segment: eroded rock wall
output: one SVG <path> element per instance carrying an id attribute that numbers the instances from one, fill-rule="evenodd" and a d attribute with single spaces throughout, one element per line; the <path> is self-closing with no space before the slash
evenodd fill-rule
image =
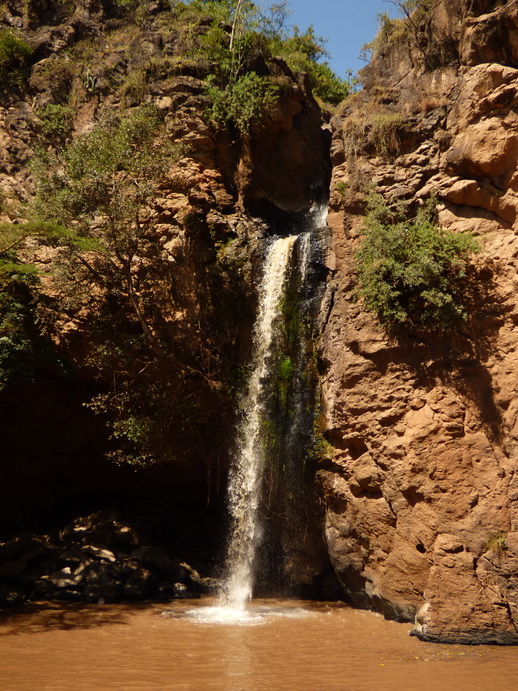
<path id="1" fill-rule="evenodd" d="M 22 220 L 35 189 L 29 163 L 42 143 L 42 114 L 47 106 L 57 104 L 71 111 L 71 129 L 67 143 L 88 132 L 102 119 L 146 104 L 155 106 L 170 141 L 180 145 L 183 153 L 164 174 L 158 194 L 144 214 L 152 229 L 139 249 L 134 271 L 150 332 L 167 347 L 170 362 L 160 358 L 149 387 L 169 381 L 175 399 L 165 399 L 162 444 L 165 462 L 159 468 L 119 467 L 105 456 L 115 446 L 104 416 L 95 415 L 88 406 L 93 397 L 110 389 L 117 367 L 106 377 L 96 369 L 94 354 L 107 338 L 114 339 L 113 327 L 99 331 L 97 317 L 112 299 L 118 321 L 115 334 L 121 350 L 142 331 L 127 299 L 90 289 L 79 307 L 62 300 L 48 270 L 59 249 L 42 246 L 31 259 L 42 271 L 41 289 L 47 308 L 45 326 L 46 346 L 68 364 L 64 369 L 38 359 L 24 384 L 9 386 L 0 393 L 0 432 L 4 441 L 0 466 L 3 478 L 0 506 L 0 530 L 4 536 L 21 527 L 38 529 L 43 520 L 53 524 L 101 508 L 119 506 L 131 512 L 156 514 L 177 524 L 177 534 L 189 533 L 189 520 L 200 527 L 181 546 L 182 555 L 204 542 L 206 560 L 213 559 L 224 540 L 223 504 L 238 386 L 248 359 L 256 304 L 255 290 L 266 237 L 277 230 L 285 233 L 294 223 L 293 213 L 300 212 L 328 192 L 330 131 L 323 128 L 322 114 L 303 75 L 294 75 L 282 60 L 262 61 L 257 70 L 272 76 L 281 87 L 275 107 L 243 137 L 236 128 L 210 124 L 205 79 L 214 67 L 206 60 L 185 57 L 186 36 L 172 18 L 168 2 L 135 3 L 140 21 L 128 21 L 124 3 L 79 1 L 72 3 L 12 0 L 0 7 L 0 29 L 14 29 L 33 49 L 24 77 L 8 89 L 0 84 L 0 223 Z M 213 19 L 201 15 L 188 28 L 195 35 L 206 31 Z M 137 374 L 156 367 L 150 360 L 133 363 Z M 211 518 L 202 527 L 199 518 L 202 513 Z"/>
<path id="2" fill-rule="evenodd" d="M 425 639 L 446 642 L 518 642 L 518 578 L 516 571 L 518 528 L 518 400 L 516 394 L 518 359 L 517 259 L 518 63 L 515 53 L 518 30 L 518 2 L 463 2 L 437 2 L 416 36 L 379 47 L 365 73 L 366 89 L 345 102 L 335 117 L 332 150 L 334 168 L 330 220 L 334 234 L 328 262 L 334 269 L 323 311 L 320 350 L 323 366 L 322 388 L 328 457 L 318 475 L 326 507 L 326 537 L 332 561 L 350 601 L 410 622 L 417 615 L 416 634 Z M 441 226 L 456 231 L 471 231 L 479 240 L 483 250 L 477 258 L 478 281 L 467 324 L 451 334 L 421 333 L 411 327 L 392 339 L 356 298 L 355 254 L 362 231 L 365 202 L 371 181 L 388 203 L 403 200 L 416 207 L 423 199 L 436 195 Z"/>

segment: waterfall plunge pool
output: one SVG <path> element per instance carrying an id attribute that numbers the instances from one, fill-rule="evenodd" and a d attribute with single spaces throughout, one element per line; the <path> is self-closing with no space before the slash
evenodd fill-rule
<path id="1" fill-rule="evenodd" d="M 187 617 L 198 623 L 211 625 L 218 624 L 237 626 L 262 625 L 268 623 L 277 618 L 293 618 L 298 619 L 312 616 L 313 612 L 309 609 L 298 606 L 296 601 L 283 601 L 261 600 L 256 599 L 244 606 L 240 607 L 230 606 L 218 603 L 206 606 L 201 606 L 178 613 L 175 609 L 163 612 L 163 616 L 182 617 Z"/>
<path id="2" fill-rule="evenodd" d="M 270 599 L 253 601 L 250 612 L 261 617 L 254 622 L 229 621 L 226 625 L 197 618 L 191 613 L 213 607 L 213 600 L 177 601 L 166 605 L 147 603 L 92 605 L 52 603 L 31 603 L 24 608 L 2 611 L 0 617 L 1 689 L 5 691 L 160 691 L 371 691 L 378 688 L 387 691 L 515 691 L 518 677 L 518 648 L 489 646 L 474 647 L 423 643 L 408 635 L 412 625 L 386 621 L 378 614 L 355 610 L 343 604 Z"/>

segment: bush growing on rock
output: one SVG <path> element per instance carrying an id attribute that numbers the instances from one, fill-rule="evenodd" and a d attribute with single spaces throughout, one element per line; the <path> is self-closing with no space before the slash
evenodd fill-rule
<path id="1" fill-rule="evenodd" d="M 337 105 L 349 95 L 350 89 L 350 84 L 336 75 L 326 61 L 328 54 L 324 48 L 325 40 L 316 36 L 311 26 L 303 33 L 299 31 L 298 27 L 294 27 L 293 35 L 279 42 L 277 49 L 278 54 L 285 59 L 289 67 L 295 72 L 305 72 L 308 76 L 310 84 L 316 96 L 326 103 Z"/>
<path id="2" fill-rule="evenodd" d="M 275 101 L 276 89 L 269 81 L 252 72 L 244 75 L 223 91 L 212 85 L 207 89 L 207 93 L 213 103 L 209 109 L 209 118 L 216 123 L 223 123 L 234 122 L 241 134 L 247 134 L 251 126 L 272 109 Z"/>
<path id="3" fill-rule="evenodd" d="M 444 329 L 451 327 L 463 320 L 466 314 L 463 298 L 463 280 L 467 275 L 471 257 L 478 248 L 476 241 L 469 235 L 449 232 L 442 229 L 434 222 L 433 202 L 429 202 L 421 208 L 414 219 L 405 221 L 404 208 L 390 209 L 379 194 L 370 196 L 366 225 L 366 232 L 357 255 L 357 265 L 359 281 L 359 292 L 367 307 L 377 315 L 381 323 L 390 326 L 406 324 Z"/>
<path id="4" fill-rule="evenodd" d="M 37 279 L 35 273 L 34 267 L 17 263 L 6 257 L 0 260 L 0 391 L 9 384 L 25 379 L 30 373 L 29 360 L 34 345 L 33 338 L 34 307 L 32 289 Z"/>
<path id="5" fill-rule="evenodd" d="M 268 74 L 267 62 L 274 57 L 282 57 L 292 71 L 306 72 L 314 93 L 323 101 L 336 105 L 347 96 L 349 91 L 347 83 L 336 75 L 325 60 L 327 54 L 323 47 L 323 39 L 316 37 L 312 27 L 302 34 L 296 26 L 291 33 L 284 27 L 289 11 L 285 1 L 272 5 L 267 13 L 250 2 L 238 3 L 228 1 L 220 3 L 212 2 L 203 3 L 193 2 L 184 6 L 184 13 L 188 13 L 193 22 L 196 12 L 210 14 L 215 18 L 205 30 L 192 33 L 188 54 L 198 60 L 205 60 L 213 64 L 213 73 L 208 81 L 207 93 L 213 103 L 208 112 L 211 121 L 226 125 L 233 120 L 241 134 L 246 134 L 253 123 L 259 121 L 272 107 L 279 88 L 274 79 Z"/>
<path id="6" fill-rule="evenodd" d="M 72 121 L 73 111 L 71 107 L 51 103 L 40 108 L 37 113 L 41 123 L 41 136 L 44 142 L 54 144 L 64 142 L 71 133 L 72 129 Z"/>
<path id="7" fill-rule="evenodd" d="M 17 83 L 22 79 L 24 69 L 27 65 L 28 61 L 32 54 L 32 48 L 20 37 L 12 31 L 7 29 L 0 29 L 0 81 L 6 86 L 11 86 Z"/>
<path id="8" fill-rule="evenodd" d="M 48 352 L 48 345 L 44 337 L 38 315 L 40 274 L 36 266 L 25 261 L 17 255 L 17 250 L 29 237 L 34 244 L 41 240 L 50 246 L 68 241 L 70 235 L 66 229 L 51 223 L 41 223 L 0 224 L 0 391 L 5 388 L 31 379 L 35 361 L 43 357 L 47 360 Z"/>

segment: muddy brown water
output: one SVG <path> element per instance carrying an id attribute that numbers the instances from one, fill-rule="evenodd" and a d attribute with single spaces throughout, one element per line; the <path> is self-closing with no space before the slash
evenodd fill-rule
<path id="1" fill-rule="evenodd" d="M 254 602 L 251 620 L 244 623 L 214 623 L 202 615 L 209 602 L 197 600 L 169 604 L 79 605 L 35 603 L 22 610 L 4 611 L 0 616 L 0 690 L 5 691 L 109 691 L 113 690 L 132 691 L 372 691 L 516 691 L 518 687 L 518 648 L 489 646 L 475 647 L 427 644 L 409 636 L 410 625 L 386 621 L 381 616 L 337 604 L 271 600 Z"/>

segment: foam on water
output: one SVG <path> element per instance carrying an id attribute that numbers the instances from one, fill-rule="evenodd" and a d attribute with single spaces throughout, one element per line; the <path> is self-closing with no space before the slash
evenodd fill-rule
<path id="1" fill-rule="evenodd" d="M 295 608 L 253 604 L 248 607 L 240 608 L 219 605 L 203 606 L 191 609 L 181 613 L 176 613 L 172 610 L 164 611 L 162 615 L 177 618 L 186 618 L 200 624 L 238 626 L 250 626 L 263 625 L 280 618 L 299 619 L 313 616 L 313 612 L 300 608 Z"/>

